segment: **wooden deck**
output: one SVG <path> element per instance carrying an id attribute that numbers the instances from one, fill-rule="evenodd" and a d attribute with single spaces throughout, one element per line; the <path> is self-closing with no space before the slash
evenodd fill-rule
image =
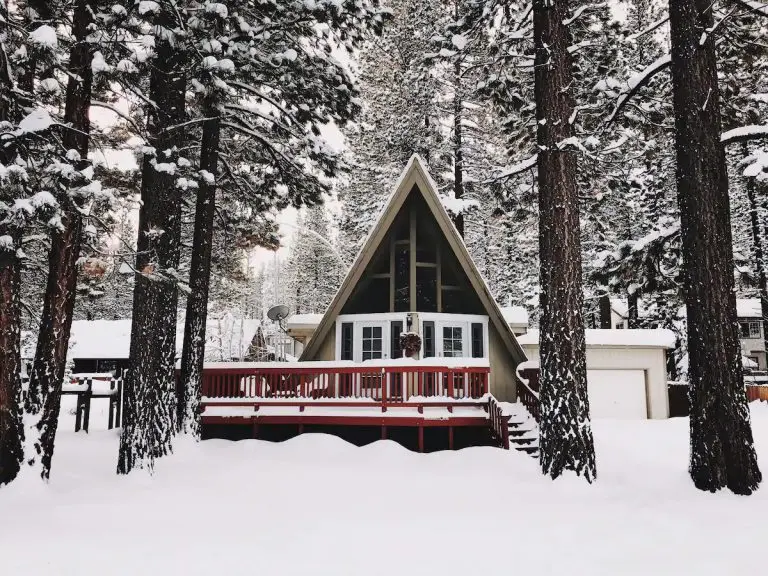
<path id="1" fill-rule="evenodd" d="M 456 363 L 456 359 L 443 359 L 450 361 L 451 365 L 398 362 L 343 364 L 331 362 L 291 363 L 206 364 L 203 372 L 202 395 L 202 425 L 251 425 L 254 437 L 258 437 L 260 427 L 270 425 L 296 425 L 299 433 L 308 425 L 351 426 L 381 426 L 381 438 L 387 438 L 387 427 L 415 427 L 419 433 L 419 448 L 423 450 L 423 430 L 426 426 L 447 428 L 449 448 L 453 448 L 453 428 L 473 426 L 490 429 L 500 445 L 508 448 L 506 417 L 489 391 L 489 367 L 479 362 Z"/>

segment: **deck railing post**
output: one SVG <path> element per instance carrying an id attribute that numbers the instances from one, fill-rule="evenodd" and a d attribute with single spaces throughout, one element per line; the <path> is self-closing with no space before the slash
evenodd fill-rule
<path id="1" fill-rule="evenodd" d="M 455 372 L 453 369 L 449 369 L 448 376 L 448 397 L 452 399 L 454 398 L 454 382 Z"/>
<path id="2" fill-rule="evenodd" d="M 381 406 L 382 412 L 386 412 L 387 408 L 387 403 L 388 389 L 390 381 L 391 376 L 392 372 L 387 372 L 386 368 L 382 368 L 381 387 Z"/>

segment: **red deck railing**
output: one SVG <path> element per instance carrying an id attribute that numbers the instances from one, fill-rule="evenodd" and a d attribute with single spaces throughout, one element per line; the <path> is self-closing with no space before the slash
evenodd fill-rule
<path id="1" fill-rule="evenodd" d="M 510 449 L 509 436 L 509 424 L 510 416 L 504 414 L 500 404 L 491 396 L 488 402 L 488 410 L 491 427 L 502 448 L 506 449 Z"/>
<path id="2" fill-rule="evenodd" d="M 335 363 L 311 363 L 259 363 L 235 365 L 229 364 L 206 364 L 203 371 L 202 392 L 204 401 L 225 406 L 230 398 L 233 404 L 241 404 L 245 401 L 259 401 L 297 405 L 305 401 L 323 401 L 328 404 L 368 401 L 382 406 L 403 404 L 413 402 L 447 401 L 482 399 L 489 391 L 489 366 L 471 366 L 396 365 L 367 363 L 340 366 Z"/>
<path id="3" fill-rule="evenodd" d="M 538 368 L 529 368 L 520 370 L 519 374 L 517 392 L 519 400 L 525 407 L 537 423 L 540 421 L 540 404 L 539 395 L 540 383 L 539 385 L 540 372 Z"/>

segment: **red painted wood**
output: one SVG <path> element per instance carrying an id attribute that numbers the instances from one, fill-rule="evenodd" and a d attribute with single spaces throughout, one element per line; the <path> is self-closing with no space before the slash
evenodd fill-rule
<path id="1" fill-rule="evenodd" d="M 359 426 L 418 427 L 488 427 L 488 420 L 483 417 L 460 417 L 443 420 L 432 420 L 415 417 L 394 417 L 358 416 L 354 417 L 336 416 L 260 416 L 256 414 L 252 416 L 207 416 L 203 413 L 202 418 L 203 424 L 230 424 L 237 425 L 252 424 L 254 420 L 261 424 L 291 424 L 296 425 L 301 422 L 306 425 Z"/>

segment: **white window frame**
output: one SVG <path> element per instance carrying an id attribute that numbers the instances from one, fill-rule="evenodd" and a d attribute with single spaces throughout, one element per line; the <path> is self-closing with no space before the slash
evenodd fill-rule
<path id="1" fill-rule="evenodd" d="M 407 317 L 409 312 L 389 312 L 372 314 L 350 314 L 340 315 L 336 318 L 335 335 L 335 357 L 338 361 L 341 357 L 341 325 L 350 322 L 353 326 L 353 362 L 362 362 L 362 326 L 382 325 L 383 343 L 383 359 L 392 359 L 391 340 L 391 322 L 396 321 L 402 321 L 403 331 L 408 331 Z M 435 328 L 435 358 L 443 357 L 442 327 L 462 327 L 462 346 L 464 354 L 463 358 L 472 358 L 472 344 L 471 325 L 477 323 L 482 324 L 483 330 L 483 358 L 489 358 L 489 347 L 488 316 L 480 315 L 418 312 L 418 333 L 424 336 L 424 322 L 434 322 Z M 419 357 L 424 358 L 424 345 Z M 411 326 L 410 331 L 416 330 L 417 326 Z"/>

